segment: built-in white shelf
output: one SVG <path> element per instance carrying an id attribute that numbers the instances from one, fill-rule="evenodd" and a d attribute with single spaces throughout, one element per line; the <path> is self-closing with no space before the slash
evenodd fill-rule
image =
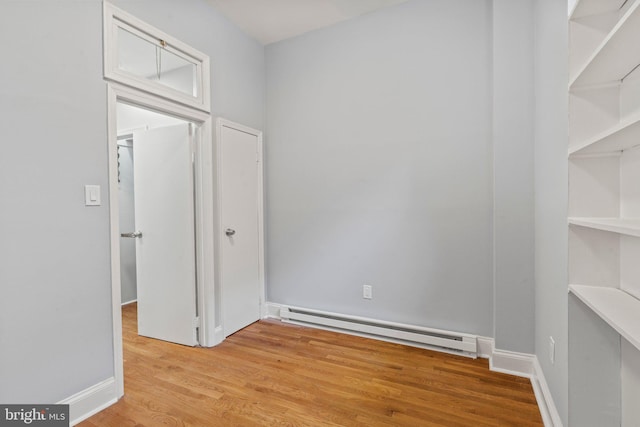
<path id="1" fill-rule="evenodd" d="M 635 2 L 609 33 L 585 63 L 570 80 L 570 89 L 575 89 L 580 87 L 601 84 L 609 82 L 619 81 L 635 68 L 640 62 L 640 25 L 640 2 Z"/>
<path id="2" fill-rule="evenodd" d="M 578 19 L 583 17 L 615 11 L 619 9 L 625 2 L 625 0 L 616 0 L 618 1 L 611 0 L 607 1 L 599 0 L 577 0 L 570 14 L 570 19 Z"/>
<path id="3" fill-rule="evenodd" d="M 571 284 L 568 289 L 572 293 L 622 336 L 638 349 L 640 349 L 640 301 L 626 292 L 617 288 L 594 286 L 590 286 Z"/>
<path id="4" fill-rule="evenodd" d="M 640 426 L 640 407 L 637 403 L 640 387 L 640 134 L 640 0 L 570 0 L 569 21 L 569 79 L 568 210 L 572 216 L 568 217 L 568 271 L 570 300 L 568 314 L 569 337 L 568 346 L 569 381 L 574 387 L 568 406 L 569 418 L 576 425 L 607 425 Z"/>
<path id="5" fill-rule="evenodd" d="M 601 218 L 569 217 L 568 221 L 569 224 L 605 231 L 631 236 L 640 237 L 640 219 L 636 218 Z"/>
<path id="6" fill-rule="evenodd" d="M 590 138 L 575 145 L 569 149 L 569 156 L 588 154 L 600 154 L 626 150 L 634 147 L 640 145 L 640 115 L 639 115 L 618 124 Z"/>

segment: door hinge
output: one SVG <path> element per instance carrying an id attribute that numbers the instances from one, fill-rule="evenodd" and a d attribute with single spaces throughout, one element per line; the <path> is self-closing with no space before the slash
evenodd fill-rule
<path id="1" fill-rule="evenodd" d="M 193 327 L 195 328 L 199 328 L 201 325 L 200 317 L 198 316 L 193 319 Z"/>

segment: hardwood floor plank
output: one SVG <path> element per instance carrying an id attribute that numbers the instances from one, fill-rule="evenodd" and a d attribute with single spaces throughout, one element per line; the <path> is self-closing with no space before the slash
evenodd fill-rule
<path id="1" fill-rule="evenodd" d="M 489 371 L 487 360 L 474 359 L 282 323 L 274 320 L 260 321 L 231 336 L 215 348 L 192 348 L 137 336 L 136 304 L 123 306 L 123 338 L 125 369 L 125 397 L 112 406 L 81 423 L 80 427 L 127 426 L 135 427 L 176 426 L 367 426 L 543 426 L 530 382 L 526 379 Z"/>

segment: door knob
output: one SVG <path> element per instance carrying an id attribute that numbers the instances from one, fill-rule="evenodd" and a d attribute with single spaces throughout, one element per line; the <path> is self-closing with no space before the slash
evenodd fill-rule
<path id="1" fill-rule="evenodd" d="M 142 236 L 142 232 L 138 231 L 134 232 L 124 233 L 121 233 L 121 237 L 132 238 L 141 238 Z"/>
<path id="2" fill-rule="evenodd" d="M 225 231 L 226 236 L 230 236 L 229 237 L 233 236 L 236 232 L 235 230 L 229 228 L 228 227 Z"/>

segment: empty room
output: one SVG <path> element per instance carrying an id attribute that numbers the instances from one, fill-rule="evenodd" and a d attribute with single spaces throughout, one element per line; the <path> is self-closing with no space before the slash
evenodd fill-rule
<path id="1" fill-rule="evenodd" d="M 0 220 L 0 425 L 159 426 L 333 425 L 338 426 L 640 426 L 640 268 L 640 152 L 634 131 L 640 131 L 640 0 L 119 0 L 0 0 L 0 34 L 5 43 L 0 78 Z"/>

